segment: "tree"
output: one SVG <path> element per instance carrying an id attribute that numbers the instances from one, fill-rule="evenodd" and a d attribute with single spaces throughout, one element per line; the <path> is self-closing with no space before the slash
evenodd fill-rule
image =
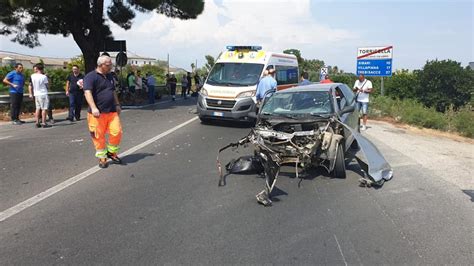
<path id="1" fill-rule="evenodd" d="M 335 74 L 331 75 L 331 80 L 337 83 L 343 83 L 347 85 L 348 85 L 351 89 L 353 85 L 355 80 L 357 79 L 357 76 L 355 74 L 349 73 L 341 73 L 339 74 Z"/>
<path id="2" fill-rule="evenodd" d="M 286 54 L 291 54 L 296 56 L 298 63 L 301 66 L 302 65 L 304 60 L 301 56 L 301 54 L 300 50 L 296 49 L 287 49 L 282 52 Z"/>
<path id="3" fill-rule="evenodd" d="M 207 70 L 207 72 L 210 72 L 211 68 L 214 66 L 215 62 L 215 61 L 214 57 L 210 55 L 206 55 L 205 58 L 207 62 L 205 66 L 205 67 Z"/>
<path id="4" fill-rule="evenodd" d="M 433 60 L 426 63 L 422 70 L 417 72 L 419 83 L 418 97 L 422 103 L 429 107 L 435 107 L 438 111 L 443 112 L 452 104 L 456 109 L 470 102 L 471 96 L 474 92 L 474 72 L 467 68 L 463 68 L 460 63 L 452 60 Z"/>
<path id="5" fill-rule="evenodd" d="M 32 48 L 40 45 L 37 34 L 61 34 L 65 37 L 71 35 L 83 53 L 86 72 L 94 69 L 99 53 L 103 49 L 105 41 L 112 38 L 112 33 L 109 26 L 108 19 L 122 28 L 127 30 L 131 28 L 135 14 L 135 10 L 139 12 L 147 12 L 154 11 L 172 18 L 187 19 L 194 19 L 204 10 L 204 0 L 146 0 L 142 1 L 132 0 L 114 0 L 108 1 L 108 6 L 104 8 L 104 0 L 51 0 L 43 1 L 21 0 L 0 0 L 0 21 L 1 25 L 0 34 L 5 35 L 14 35 L 12 41 Z"/>
<path id="6" fill-rule="evenodd" d="M 302 73 L 303 71 L 308 72 L 309 76 L 309 79 L 313 81 L 319 80 L 319 78 L 320 68 L 324 66 L 325 65 L 324 61 L 316 59 L 306 59 L 302 57 L 300 50 L 296 49 L 287 49 L 283 51 L 283 53 L 295 55 L 297 59 L 299 67 L 299 72 Z"/>
<path id="7" fill-rule="evenodd" d="M 319 78 L 320 69 L 325 66 L 325 62 L 323 60 L 313 59 L 304 59 L 302 64 L 300 65 L 300 69 L 309 73 L 310 77 L 310 81 L 311 80 L 315 81 L 320 79 Z"/>
<path id="8" fill-rule="evenodd" d="M 191 63 L 190 67 L 191 65 L 191 71 L 194 72 L 195 70 L 195 64 L 193 63 Z"/>
<path id="9" fill-rule="evenodd" d="M 407 70 L 399 70 L 393 73 L 392 77 L 386 79 L 384 85 L 386 89 L 387 95 L 393 98 L 404 99 L 417 99 L 417 93 L 419 90 L 419 85 L 418 78 L 415 72 L 410 72 Z"/>
<path id="10" fill-rule="evenodd" d="M 72 70 L 72 66 L 75 65 L 77 65 L 81 71 L 85 69 L 84 58 L 84 57 L 85 56 L 82 55 L 72 58 L 70 62 L 68 63 L 67 68 L 70 72 Z"/>

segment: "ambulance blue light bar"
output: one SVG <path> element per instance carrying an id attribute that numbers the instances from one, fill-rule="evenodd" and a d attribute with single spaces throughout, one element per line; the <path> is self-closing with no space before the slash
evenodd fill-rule
<path id="1" fill-rule="evenodd" d="M 248 50 L 255 51 L 262 50 L 262 46 L 226 46 L 226 48 L 228 51 L 243 50 Z"/>

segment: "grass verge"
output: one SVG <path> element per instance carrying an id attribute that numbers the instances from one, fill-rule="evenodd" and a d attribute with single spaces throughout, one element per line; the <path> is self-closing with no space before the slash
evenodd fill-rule
<path id="1" fill-rule="evenodd" d="M 455 111 L 451 108 L 444 113 L 437 112 L 434 108 L 429 108 L 418 102 L 410 99 L 400 100 L 382 96 L 378 96 L 373 98 L 371 101 L 370 116 L 378 118 L 385 117 L 392 117 L 396 121 L 419 127 L 435 129 L 443 131 L 459 133 L 459 134 L 470 138 L 474 138 L 474 112 L 471 106 L 466 106 Z"/>

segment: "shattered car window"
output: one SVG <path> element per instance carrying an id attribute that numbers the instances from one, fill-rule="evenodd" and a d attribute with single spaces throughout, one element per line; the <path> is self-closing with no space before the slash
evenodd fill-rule
<path id="1" fill-rule="evenodd" d="M 272 96 L 265 104 L 262 109 L 262 114 L 273 115 L 295 115 L 318 114 L 329 114 L 334 112 L 331 102 L 331 96 L 328 92 L 322 91 L 309 91 L 305 92 L 283 93 L 278 93 Z"/>

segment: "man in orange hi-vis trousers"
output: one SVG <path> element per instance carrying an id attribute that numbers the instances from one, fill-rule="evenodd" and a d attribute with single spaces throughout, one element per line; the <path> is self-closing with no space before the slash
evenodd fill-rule
<path id="1" fill-rule="evenodd" d="M 87 118 L 88 122 L 88 126 L 96 152 L 96 157 L 99 158 L 99 167 L 104 168 L 108 167 L 107 158 L 111 159 L 115 163 L 122 164 L 121 159 L 117 156 L 122 135 L 122 130 L 119 115 L 121 110 L 118 98 L 115 92 L 115 87 L 113 77 L 110 73 L 112 66 L 111 57 L 103 55 L 98 58 L 97 63 L 97 68 L 93 71 L 89 72 L 84 78 L 83 83 L 84 94 L 89 106 Z M 106 135 L 108 132 L 108 143 L 106 143 Z"/>

